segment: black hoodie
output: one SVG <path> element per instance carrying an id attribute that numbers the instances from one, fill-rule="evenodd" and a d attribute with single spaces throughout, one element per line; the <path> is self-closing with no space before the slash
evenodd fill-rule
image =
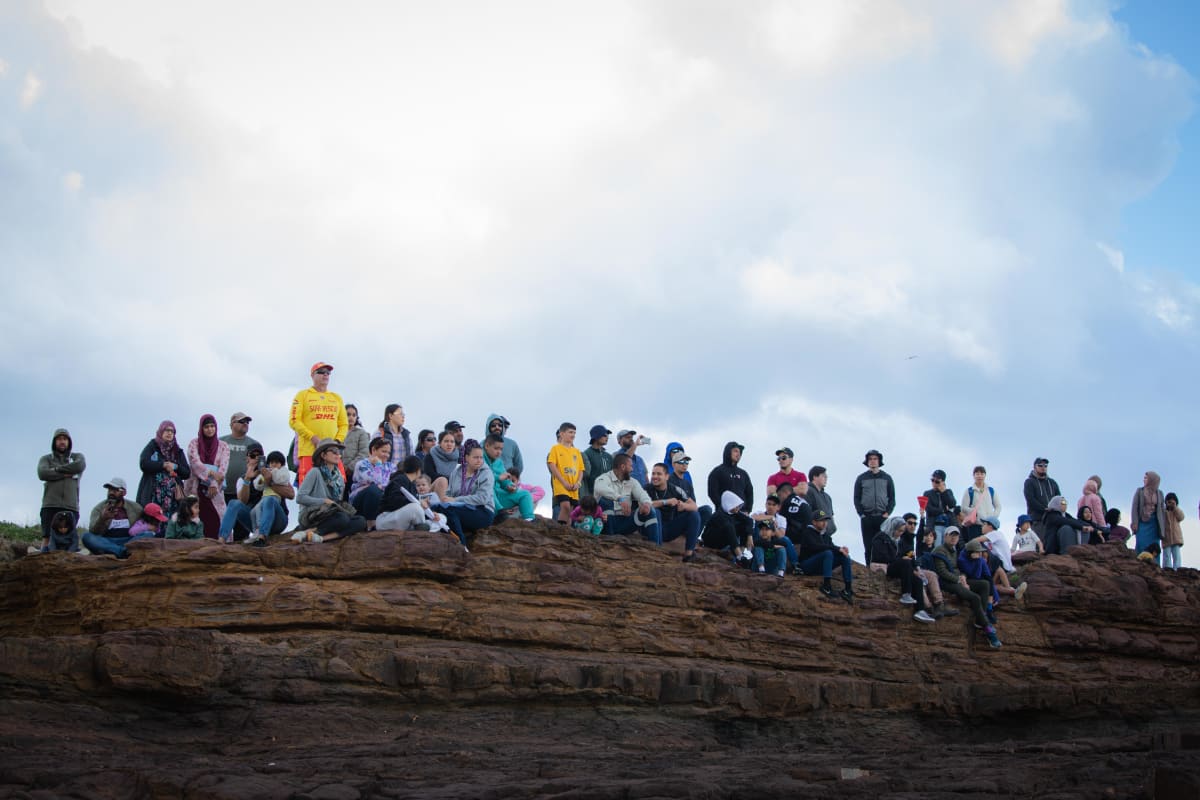
<path id="1" fill-rule="evenodd" d="M 714 468 L 709 474 L 708 478 L 707 493 L 715 508 L 721 508 L 721 496 L 724 491 L 731 491 L 743 501 L 743 508 L 750 509 L 754 507 L 753 498 L 753 490 L 750 477 L 747 472 L 736 465 L 731 459 L 731 451 L 738 443 L 730 441 L 724 447 L 722 464 Z"/>

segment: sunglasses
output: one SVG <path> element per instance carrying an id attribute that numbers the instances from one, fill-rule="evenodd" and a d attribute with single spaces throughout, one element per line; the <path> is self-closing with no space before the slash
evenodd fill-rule
<path id="1" fill-rule="evenodd" d="M 322 375 L 329 375 L 332 371 L 328 369 L 319 369 L 315 371 L 315 374 Z"/>
<path id="2" fill-rule="evenodd" d="M 784 455 L 786 456 L 781 456 L 777 457 L 777 461 L 784 461 L 789 459 L 791 457 Z"/>

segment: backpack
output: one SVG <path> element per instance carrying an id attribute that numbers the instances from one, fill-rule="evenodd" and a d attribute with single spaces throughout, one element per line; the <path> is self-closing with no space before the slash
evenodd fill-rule
<path id="1" fill-rule="evenodd" d="M 974 507 L 974 487 L 969 485 L 968 490 L 969 506 Z M 994 493 L 994 489 L 991 485 L 987 486 L 992 506 L 995 507 Z"/>

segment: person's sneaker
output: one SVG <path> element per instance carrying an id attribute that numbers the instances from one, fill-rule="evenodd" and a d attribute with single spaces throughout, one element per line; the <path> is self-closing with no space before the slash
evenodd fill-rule
<path id="1" fill-rule="evenodd" d="M 50 553 L 50 549 L 48 545 L 46 546 L 42 546 L 38 552 L 38 554 L 46 554 Z"/>
<path id="2" fill-rule="evenodd" d="M 932 615 L 935 620 L 939 620 L 943 619 L 945 615 L 943 611 L 939 609 L 935 608 L 932 613 Z"/>
<path id="3" fill-rule="evenodd" d="M 1018 602 L 1022 599 L 1028 587 L 1028 582 L 1022 582 L 1017 588 L 1015 594 L 1015 598 Z"/>
<path id="4" fill-rule="evenodd" d="M 764 566 L 761 565 L 757 567 L 757 572 L 761 574 L 765 574 L 766 571 Z"/>
<path id="5" fill-rule="evenodd" d="M 843 589 L 838 593 L 838 597 L 839 597 L 849 604 L 853 605 L 854 595 L 853 591 L 849 589 Z"/>
<path id="6" fill-rule="evenodd" d="M 914 620 L 925 623 L 935 623 L 936 619 L 928 614 L 924 609 L 917 611 L 913 616 Z"/>
<path id="7" fill-rule="evenodd" d="M 944 617 L 951 617 L 958 616 L 960 613 L 958 609 L 950 608 L 946 606 L 944 602 L 937 605 L 936 610 Z"/>
<path id="8" fill-rule="evenodd" d="M 832 598 L 836 597 L 837 595 L 831 586 L 822 584 L 819 588 L 819 590 L 823 595 L 827 597 Z"/>
<path id="9" fill-rule="evenodd" d="M 425 522 L 414 524 L 411 530 L 416 531 L 420 531 L 427 532 L 431 530 L 430 524 Z"/>
<path id="10" fill-rule="evenodd" d="M 753 553 L 747 549 L 743 549 L 738 557 L 739 558 L 745 560 L 751 560 L 753 557 Z"/>
<path id="11" fill-rule="evenodd" d="M 776 571 L 775 575 L 781 578 L 785 577 L 785 571 L 782 569 Z"/>
<path id="12" fill-rule="evenodd" d="M 696 557 L 695 553 L 690 554 L 686 554 L 682 556 L 682 563 L 690 563 L 694 561 Z"/>
<path id="13" fill-rule="evenodd" d="M 992 649 L 1001 649 L 1002 643 L 994 631 L 985 632 L 985 636 L 987 637 L 989 645 Z"/>
<path id="14" fill-rule="evenodd" d="M 264 538 L 260 533 L 256 532 L 251 532 L 244 541 L 244 545 L 255 545 Z"/>
<path id="15" fill-rule="evenodd" d="M 910 593 L 903 593 L 899 599 L 899 603 L 906 605 L 916 605 L 917 602 Z"/>
<path id="16" fill-rule="evenodd" d="M 311 530 L 301 530 L 293 534 L 291 538 L 293 542 L 300 543 L 322 543 L 323 537 Z"/>

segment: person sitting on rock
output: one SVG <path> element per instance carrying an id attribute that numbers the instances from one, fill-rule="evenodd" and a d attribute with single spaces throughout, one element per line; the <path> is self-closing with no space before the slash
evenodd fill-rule
<path id="1" fill-rule="evenodd" d="M 999 595 L 1008 596 L 1023 595 L 1024 590 L 1019 587 L 1013 587 L 1009 575 L 1015 571 L 1011 561 L 1011 551 L 1008 543 L 999 531 L 1000 522 L 995 516 L 980 518 L 982 534 L 977 538 L 984 543 L 986 562 L 992 576 L 995 590 Z"/>
<path id="2" fill-rule="evenodd" d="M 594 496 L 608 512 L 607 533 L 621 535 L 638 531 L 645 538 L 661 546 L 662 539 L 659 511 L 654 508 L 650 497 L 642 487 L 632 479 L 632 460 L 627 454 L 619 453 L 612 457 L 610 470 L 596 477 L 594 483 Z"/>
<path id="3" fill-rule="evenodd" d="M 940 545 L 936 545 L 937 531 L 931 527 L 921 531 L 920 545 L 917 549 L 917 554 L 914 559 L 915 563 L 914 576 L 923 585 L 925 606 L 935 619 L 957 616 L 961 613 L 957 609 L 949 608 L 945 604 L 938 577 L 934 566 L 932 553 Z"/>
<path id="4" fill-rule="evenodd" d="M 423 474 L 423 459 L 418 455 L 412 455 L 405 458 L 391 476 L 383 494 L 376 519 L 376 531 L 397 531 L 430 530 L 436 525 L 440 529 L 446 518 L 429 511 L 430 505 L 428 498 L 422 498 L 418 480 L 424 478 L 428 482 L 428 476 Z"/>
<path id="5" fill-rule="evenodd" d="M 123 559 L 126 555 L 125 546 L 131 538 L 130 529 L 142 515 L 142 507 L 135 502 L 125 499 L 127 489 L 125 481 L 121 478 L 114 478 L 104 485 L 107 492 L 106 499 L 94 507 L 90 514 L 88 530 L 82 537 L 83 545 L 93 554 L 111 554 Z"/>
<path id="6" fill-rule="evenodd" d="M 823 579 L 820 590 L 823 595 L 830 598 L 839 597 L 848 603 L 854 603 L 852 563 L 848 548 L 835 545 L 825 533 L 830 518 L 822 508 L 812 512 L 812 519 L 801 533 L 797 556 L 798 560 L 798 568 L 802 574 L 810 575 L 821 574 Z M 844 588 L 836 594 L 832 587 L 832 569 L 836 565 L 841 567 Z"/>
<path id="7" fill-rule="evenodd" d="M 1067 554 L 1068 548 L 1081 543 L 1081 537 L 1089 537 L 1095 527 L 1071 516 L 1067 511 L 1068 501 L 1062 495 L 1055 495 L 1048 503 L 1042 519 L 1046 537 L 1044 545 L 1046 554 Z"/>
<path id="8" fill-rule="evenodd" d="M 765 573 L 769 568 L 776 576 L 783 577 L 788 570 L 796 568 L 797 554 L 793 543 L 785 534 L 787 527 L 787 519 L 780 514 L 780 504 L 777 495 L 769 495 L 766 499 L 764 512 L 750 515 L 755 522 L 753 538 L 755 569 L 760 573 Z"/>
<path id="9" fill-rule="evenodd" d="M 899 602 L 905 605 L 916 605 L 916 610 L 912 618 L 923 623 L 931 623 L 937 621 L 925 611 L 923 592 L 918 590 L 914 573 L 914 562 L 911 555 L 904 555 L 900 549 L 901 534 L 907 523 L 903 517 L 890 517 L 883 525 L 880 531 L 872 541 L 871 556 L 871 567 L 882 566 L 885 578 L 899 578 L 902 593 Z"/>
<path id="10" fill-rule="evenodd" d="M 748 515 L 742 513 L 743 499 L 731 491 L 725 490 L 720 497 L 720 509 L 713 514 L 705 526 L 700 539 L 705 547 L 730 554 L 735 566 L 741 561 L 749 561 L 753 559 L 752 540 L 752 521 Z"/>
<path id="11" fill-rule="evenodd" d="M 516 511 L 524 521 L 533 521 L 535 517 L 533 497 L 530 493 L 519 488 L 516 480 L 505 467 L 502 456 L 505 445 L 505 439 L 501 434 L 489 433 L 484 442 L 484 455 L 486 467 L 493 472 L 493 481 L 496 516 Z"/>
<path id="12" fill-rule="evenodd" d="M 200 498 L 195 495 L 187 495 L 181 500 L 176 512 L 167 524 L 165 538 L 195 540 L 204 539 L 205 531 L 200 515 Z"/>
<path id="13" fill-rule="evenodd" d="M 942 591 L 956 595 L 970 608 L 976 628 L 983 630 L 991 647 L 998 649 L 1002 644 L 997 634 L 991 614 L 991 585 L 989 581 L 980 579 L 971 580 L 959 570 L 957 548 L 960 532 L 958 526 L 948 526 L 943 533 L 943 544 L 933 551 L 932 558 Z M 982 552 L 984 547 L 978 542 L 972 542 L 977 559 Z"/>
<path id="14" fill-rule="evenodd" d="M 1119 509 L 1115 508 L 1109 508 L 1105 517 L 1105 521 L 1109 529 L 1106 542 L 1118 544 L 1122 548 L 1127 548 L 1127 543 L 1132 535 L 1130 529 L 1120 524 L 1121 520 L 1121 513 Z"/>
<path id="15" fill-rule="evenodd" d="M 669 542 L 683 536 L 685 540 L 683 561 L 691 561 L 700 536 L 701 522 L 694 497 L 689 495 L 687 485 L 681 482 L 673 484 L 669 478 L 670 471 L 665 464 L 657 463 L 651 468 L 650 481 L 643 486 L 651 500 L 652 506 L 658 511 L 661 522 L 661 533 L 663 542 Z"/>

